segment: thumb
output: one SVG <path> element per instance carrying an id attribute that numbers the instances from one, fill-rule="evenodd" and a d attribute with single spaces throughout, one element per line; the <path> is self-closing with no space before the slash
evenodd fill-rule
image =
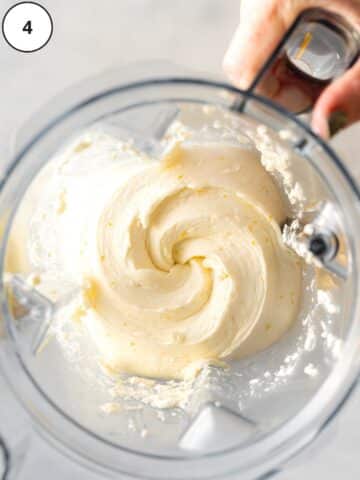
<path id="1" fill-rule="evenodd" d="M 273 0 L 243 0 L 241 4 L 240 17 L 240 23 L 234 35 L 230 45 L 225 55 L 223 63 L 223 67 L 232 82 L 238 87 L 244 89 L 248 88 L 259 70 L 276 47 L 291 24 L 295 19 L 301 10 L 300 6 L 301 2 L 295 2 L 291 9 L 286 8 L 287 2 L 281 2 Z M 267 92 L 270 96 L 272 92 Z"/>
<path id="2" fill-rule="evenodd" d="M 312 118 L 312 126 L 315 132 L 324 138 L 328 138 L 340 129 L 345 127 L 356 121 L 360 120 L 360 59 L 357 63 L 341 77 L 328 86 L 320 96 L 315 106 Z"/>

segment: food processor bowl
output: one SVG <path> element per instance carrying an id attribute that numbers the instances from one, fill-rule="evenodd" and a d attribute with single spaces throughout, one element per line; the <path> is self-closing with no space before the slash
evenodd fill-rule
<path id="1" fill-rule="evenodd" d="M 358 187 L 332 149 L 312 132 L 308 126 L 272 102 L 249 92 L 243 92 L 226 84 L 197 77 L 161 76 L 158 66 L 147 65 L 106 73 L 65 92 L 48 105 L 20 131 L 15 152 L 1 186 L 0 198 L 1 238 L 2 306 L 0 347 L 1 371 L 16 396 L 44 436 L 67 455 L 114 478 L 194 479 L 225 478 L 232 475 L 245 479 L 263 478 L 276 471 L 320 433 L 337 413 L 357 380 L 359 368 L 359 266 L 360 200 Z M 201 138 L 219 138 L 234 141 L 240 136 L 264 135 L 272 140 L 272 151 L 286 151 L 294 180 L 304 189 L 306 201 L 292 210 L 315 209 L 321 233 L 330 229 L 341 246 L 332 260 L 305 267 L 303 303 L 297 322 L 278 343 L 257 355 L 231 362 L 229 371 L 210 366 L 198 375 L 184 407 L 158 408 L 129 397 L 121 400 L 123 408 L 110 413 L 101 407 L 112 402 L 107 376 L 100 368 L 93 353 L 65 352 L 58 340 L 48 337 L 57 307 L 23 283 L 16 276 L 9 281 L 5 266 L 9 236 L 14 218 L 27 189 L 41 168 L 63 147 L 64 141 L 89 128 L 100 128 L 122 138 L 133 138 L 136 145 L 145 150 L 155 150 L 168 129 L 175 121 L 185 125 Z M 328 269 L 335 261 L 342 265 L 342 276 Z M 313 287 L 317 274 L 322 277 L 320 288 Z M 169 388 L 182 388 L 175 381 Z"/>

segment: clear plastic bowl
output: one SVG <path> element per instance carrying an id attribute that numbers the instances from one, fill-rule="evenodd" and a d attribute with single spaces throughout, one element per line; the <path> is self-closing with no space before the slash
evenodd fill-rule
<path id="1" fill-rule="evenodd" d="M 254 479 L 273 472 L 318 435 L 339 410 L 357 379 L 359 368 L 358 346 L 360 337 L 358 272 L 359 268 L 360 200 L 358 187 L 334 152 L 302 122 L 268 100 L 238 90 L 226 84 L 199 78 L 147 76 L 143 67 L 110 72 L 70 89 L 50 103 L 19 132 L 16 151 L 0 188 L 1 248 L 1 269 L 3 273 L 8 236 L 14 215 L 27 187 L 40 169 L 68 138 L 98 122 L 114 128 L 124 127 L 137 132 L 139 138 L 152 138 L 158 134 L 159 121 L 176 107 L 180 109 L 180 118 L 197 128 L 209 120 L 207 107 L 214 106 L 232 122 L 232 128 L 256 131 L 259 125 L 266 125 L 269 132 L 292 152 L 292 167 L 299 179 L 313 195 L 313 201 L 329 201 L 339 218 L 338 235 L 342 240 L 347 271 L 347 279 L 338 280 L 334 293 L 335 308 L 328 308 L 323 304 L 312 306 L 310 293 L 304 300 L 304 309 L 296 324 L 281 341 L 264 352 L 234 363 L 230 372 L 220 376 L 217 370 L 210 371 L 210 388 L 202 389 L 202 376 L 186 411 L 176 409 L 165 411 L 165 421 L 152 406 L 138 411 L 105 416 L 97 408 L 108 398 L 96 382 L 82 376 L 66 357 L 55 340 L 38 355 L 33 355 L 31 345 L 45 319 L 41 310 L 31 319 L 13 319 L 17 315 L 10 309 L 5 286 L 1 288 L 3 334 L 0 338 L 0 368 L 8 383 L 43 435 L 68 455 L 110 476 L 128 475 L 136 478 L 173 479 L 221 478 L 235 474 L 244 479 Z M 144 425 L 151 435 L 139 436 Z M 128 431 L 129 419 L 135 424 L 133 433 Z"/>

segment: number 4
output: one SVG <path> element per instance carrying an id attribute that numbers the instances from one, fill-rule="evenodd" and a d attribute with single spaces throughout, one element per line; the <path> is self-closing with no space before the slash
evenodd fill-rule
<path id="1" fill-rule="evenodd" d="M 25 32 L 28 32 L 26 33 L 31 34 L 33 30 L 31 25 L 31 21 L 29 21 L 31 20 L 27 21 L 22 30 Z"/>

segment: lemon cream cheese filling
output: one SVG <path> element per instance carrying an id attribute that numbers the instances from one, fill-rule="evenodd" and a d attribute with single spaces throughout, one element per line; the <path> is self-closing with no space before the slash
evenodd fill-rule
<path id="1" fill-rule="evenodd" d="M 261 163 L 261 154 L 254 146 L 192 141 L 173 142 L 161 159 L 153 160 L 132 150 L 115 138 L 104 134 L 88 134 L 50 162 L 29 188 L 16 217 L 10 241 L 9 271 L 40 276 L 35 287 L 56 302 L 74 285 L 80 291 L 70 316 L 80 321 L 96 346 L 102 363 L 116 371 L 151 377 L 182 378 L 189 367 L 200 363 L 225 361 L 261 351 L 280 339 L 297 317 L 302 289 L 302 275 L 300 258 L 283 244 L 280 227 L 287 215 L 286 203 L 279 188 Z M 20 244 L 25 246 L 25 253 L 16 256 Z"/>

